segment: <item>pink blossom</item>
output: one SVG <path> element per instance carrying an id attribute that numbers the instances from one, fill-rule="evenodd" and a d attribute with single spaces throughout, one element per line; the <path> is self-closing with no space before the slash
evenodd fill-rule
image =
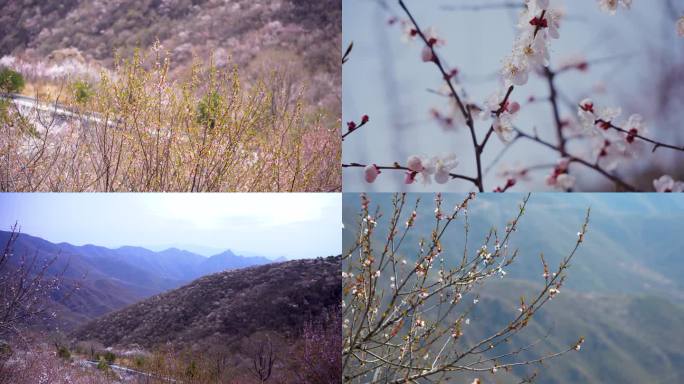
<path id="1" fill-rule="evenodd" d="M 646 142 L 637 139 L 637 136 L 643 136 L 647 133 L 647 129 L 640 114 L 632 114 L 622 128 L 628 132 L 622 136 L 627 143 L 627 150 L 632 156 L 636 156 L 640 152 L 644 150 L 646 146 Z"/>
<path id="2" fill-rule="evenodd" d="M 492 126 L 494 131 L 502 142 L 507 143 L 513 138 L 514 131 L 513 126 L 513 115 L 508 113 L 503 113 L 494 119 Z"/>
<path id="3" fill-rule="evenodd" d="M 513 101 L 508 101 L 504 103 L 505 93 L 503 89 L 498 89 L 495 93 L 489 96 L 484 103 L 485 109 L 481 114 L 482 118 L 487 118 L 491 115 L 494 115 L 494 120 L 492 123 L 492 128 L 502 142 L 506 143 L 512 139 L 514 131 L 513 126 L 513 118 L 520 109 L 520 103 Z"/>
<path id="4" fill-rule="evenodd" d="M 407 42 L 405 43 L 412 42 L 418 36 L 418 32 L 413 24 L 410 20 L 401 20 L 402 32 L 401 42 Z"/>
<path id="5" fill-rule="evenodd" d="M 426 45 L 426 46 L 423 47 L 421 54 L 421 58 L 423 62 L 427 62 L 434 61 L 435 57 L 432 51 L 431 47 L 430 47 Z"/>
<path id="6" fill-rule="evenodd" d="M 364 171 L 365 177 L 366 182 L 371 183 L 373 183 L 381 172 L 377 165 L 376 164 L 373 164 L 366 166 Z"/>
<path id="7" fill-rule="evenodd" d="M 594 143 L 594 155 L 597 159 L 597 162 L 599 166 L 607 171 L 611 171 L 615 170 L 621 161 L 627 159 L 629 155 L 626 150 L 626 143 L 616 131 L 611 130 L 606 132 L 602 135 L 595 136 Z"/>
<path id="8" fill-rule="evenodd" d="M 409 169 L 406 174 L 405 181 L 406 184 L 411 184 L 415 181 L 415 177 L 420 174 L 424 183 L 429 184 L 433 175 L 436 183 L 441 184 L 448 182 L 451 178 L 450 171 L 457 166 L 459 162 L 455 154 L 450 154 L 442 156 L 435 156 L 427 160 L 425 160 L 415 155 L 408 157 L 407 166 Z"/>
<path id="9" fill-rule="evenodd" d="M 411 171 L 418 172 L 422 172 L 424 169 L 423 162 L 421 158 L 417 156 L 414 155 L 409 157 L 407 162 L 407 166 Z"/>

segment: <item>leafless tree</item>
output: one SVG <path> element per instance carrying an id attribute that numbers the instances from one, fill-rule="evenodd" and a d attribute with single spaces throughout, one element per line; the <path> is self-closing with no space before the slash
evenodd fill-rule
<path id="1" fill-rule="evenodd" d="M 29 257 L 25 254 L 18 255 L 14 254 L 14 248 L 20 232 L 16 223 L 11 228 L 9 237 L 0 256 L 0 340 L 12 336 L 21 336 L 21 327 L 35 320 L 48 317 L 54 317 L 56 313 L 49 313 L 49 296 L 66 289 L 65 295 L 60 295 L 64 301 L 69 298 L 77 287 L 66 288 L 63 283 L 64 273 L 68 267 L 68 263 L 55 274 L 49 273 L 50 268 L 54 266 L 57 260 L 57 256 L 42 261 L 38 252 Z"/>
<path id="2" fill-rule="evenodd" d="M 356 240 L 345 249 L 343 271 L 343 348 L 342 357 L 344 383 L 420 383 L 445 382 L 459 374 L 474 375 L 507 370 L 517 366 L 539 363 L 580 348 L 583 338 L 564 349 L 550 353 L 539 353 L 535 358 L 521 358 L 521 354 L 529 356 L 548 335 L 528 345 L 515 346 L 512 337 L 521 332 L 540 309 L 559 292 L 564 282 L 569 264 L 585 237 L 589 216 L 588 211 L 573 247 L 554 272 L 541 255 L 540 275 L 544 278 L 542 287 L 531 297 L 522 297 L 514 304 L 519 310 L 505 326 L 488 336 L 472 338 L 468 331 L 469 315 L 479 300 L 478 289 L 493 278 L 505 276 L 505 269 L 515 261 L 518 251 L 509 248 L 509 242 L 525 210 L 529 195 L 521 203 L 517 214 L 502 231 L 490 230 L 476 250 L 468 248 L 469 223 L 467 209 L 475 194 L 471 193 L 451 211 L 443 210 L 441 194 L 435 196 L 434 227 L 419 243 L 420 248 L 414 259 L 404 247 L 407 234 L 415 228 L 419 198 L 412 213 L 406 212 L 406 194 L 395 195 L 388 223 L 379 210 L 371 211 L 369 198 L 363 194 Z M 452 223 L 463 220 L 465 243 L 462 253 L 443 250 L 442 239 L 455 236 Z M 381 219 L 386 221 L 381 228 L 377 224 Z M 382 229 L 386 234 L 375 233 Z"/>
<path id="3" fill-rule="evenodd" d="M 276 360 L 272 344 L 270 338 L 266 337 L 265 339 L 260 341 L 258 347 L 251 355 L 252 365 L 249 369 L 250 373 L 261 383 L 266 383 L 271 376 L 273 366 Z"/>

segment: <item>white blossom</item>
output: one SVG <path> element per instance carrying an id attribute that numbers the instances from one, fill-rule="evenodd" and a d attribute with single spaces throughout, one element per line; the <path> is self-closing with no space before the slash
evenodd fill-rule
<path id="1" fill-rule="evenodd" d="M 654 187 L 657 192 L 684 192 L 684 182 L 680 181 L 676 181 L 669 175 L 664 175 L 659 178 L 653 181 Z"/>
<path id="2" fill-rule="evenodd" d="M 504 59 L 502 75 L 506 83 L 521 86 L 526 84 L 528 80 L 529 67 L 526 61 L 522 58 L 520 54 L 513 54 Z"/>
<path id="3" fill-rule="evenodd" d="M 511 141 L 514 135 L 513 120 L 513 115 L 505 112 L 500 115 L 496 117 L 492 125 L 494 131 L 502 142 L 507 143 Z"/>
<path id="4" fill-rule="evenodd" d="M 611 130 L 603 133 L 603 135 L 595 136 L 594 143 L 594 155 L 597 160 L 597 164 L 606 171 L 612 171 L 616 169 L 620 162 L 631 157 L 628 152 L 626 143 L 622 136 L 617 131 Z"/>
<path id="5" fill-rule="evenodd" d="M 612 15 L 616 14 L 617 10 L 620 5 L 626 9 L 631 9 L 632 0 L 598 0 L 600 9 L 605 12 L 607 12 Z"/>
<path id="6" fill-rule="evenodd" d="M 443 184 L 449 181 L 451 177 L 450 174 L 451 170 L 457 166 L 459 162 L 455 154 L 449 154 L 441 156 L 434 156 L 431 158 L 426 160 L 418 156 L 410 156 L 407 162 L 409 170 L 405 182 L 409 184 L 413 183 L 416 173 L 422 177 L 423 183 L 428 184 L 431 182 L 433 176 L 436 183 Z"/>

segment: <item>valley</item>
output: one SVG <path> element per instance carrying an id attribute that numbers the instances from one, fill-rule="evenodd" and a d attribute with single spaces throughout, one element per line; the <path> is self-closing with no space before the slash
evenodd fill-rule
<path id="1" fill-rule="evenodd" d="M 126 246 L 114 249 L 92 245 L 76 246 L 66 243 L 55 244 L 27 234 L 20 234 L 15 244 L 15 252 L 30 257 L 36 256 L 36 263 L 42 264 L 54 259 L 49 271 L 54 274 L 64 271 L 65 284 L 79 287 L 78 292 L 62 302 L 58 296 L 53 297 L 52 306 L 60 315 L 55 320 L 60 329 L 69 330 L 81 323 L 151 296 L 180 286 L 201 276 L 232 269 L 243 268 L 249 266 L 266 264 L 272 261 L 264 257 L 245 257 L 237 255 L 228 250 L 210 257 L 206 257 L 190 252 L 174 248 L 156 252 L 140 247 Z M 0 231 L 0 243 L 6 243 L 11 232 Z"/>
<path id="2" fill-rule="evenodd" d="M 190 378 L 198 382 L 211 382 L 221 377 L 235 378 L 236 382 L 252 382 L 249 374 L 245 374 L 254 358 L 255 348 L 268 345 L 268 354 L 276 359 L 275 368 L 278 372 L 274 381 L 296 382 L 299 374 L 302 380 L 316 383 L 315 374 L 307 364 L 312 363 L 336 376 L 336 359 L 326 361 L 337 354 L 340 322 L 337 309 L 340 299 L 339 256 L 310 260 L 298 260 L 252 267 L 209 275 L 177 289 L 150 298 L 87 323 L 66 336 L 71 346 L 73 364 L 79 364 L 113 373 L 126 382 L 148 380 L 164 382 L 186 381 Z M 313 342 L 322 343 L 314 347 Z"/>
<path id="3" fill-rule="evenodd" d="M 676 197 L 605 198 L 584 194 L 564 196 L 561 204 L 551 195 L 533 194 L 510 241 L 510 251 L 518 250 L 515 261 L 484 282 L 473 284 L 472 291 L 464 295 L 453 313 L 439 322 L 445 326 L 461 323 L 462 336 L 454 346 L 457 351 L 468 350 L 469 346 L 495 334 L 520 314 L 521 297 L 528 303 L 544 286 L 544 270 L 540 257 L 542 253 L 552 272 L 573 247 L 587 207 L 591 207 L 591 215 L 585 240 L 572 261 L 560 292 L 529 320 L 524 330 L 506 339 L 495 353 L 483 354 L 482 359 L 500 355 L 498 362 L 528 361 L 569 348 L 582 336 L 585 340 L 580 350 L 539 364 L 523 364 L 494 372 L 453 374 L 449 376 L 457 382 L 473 382 L 477 377 L 487 383 L 519 383 L 536 374 L 535 383 L 575 382 L 670 383 L 684 380 L 681 325 L 684 321 L 684 281 L 680 272 L 684 240 L 679 235 L 681 218 L 670 208 L 683 202 Z M 456 267 L 464 256 L 476 253 L 489 234 L 497 233 L 501 238 L 517 212 L 522 196 L 480 195 L 468 204 L 468 237 L 464 232 L 465 219 L 461 214 L 439 242 L 442 249 L 437 266 Z M 398 220 L 402 237 L 399 253 L 409 266 L 415 265 L 424 250 L 436 225 L 433 194 L 414 194 L 407 198 L 405 210 Z M 343 229 L 343 248 L 346 252 L 353 247 L 364 222 L 358 212 L 361 200 L 357 194 L 344 195 Z M 377 206 L 382 214 L 373 235 L 372 247 L 376 250 L 383 249 L 389 229 L 388 224 L 393 205 L 393 196 L 389 194 L 370 194 L 369 210 L 375 214 Z M 442 208 L 445 214 L 464 199 L 465 195 L 443 195 Z M 411 230 L 403 237 L 403 231 L 418 197 L 421 199 Z M 395 282 L 383 274 L 377 283 L 388 296 Z M 424 314 L 426 320 L 437 320 L 443 314 L 436 308 L 432 314 Z M 441 276 L 435 270 L 427 279 L 436 284 Z M 355 262 L 353 258 L 342 263 L 344 272 Z M 439 308 L 439 300 L 435 296 L 429 303 Z M 528 346 L 528 350 L 513 353 L 517 347 Z M 436 355 L 440 348 L 434 348 L 429 355 Z"/>
<path id="4" fill-rule="evenodd" d="M 8 244 L 10 251 L 0 264 L 0 277 L 5 284 L 12 281 L 6 274 L 26 270 L 22 267 L 29 264 L 27 282 L 34 277 L 61 282 L 56 289 L 48 289 L 49 296 L 34 305 L 45 305 L 28 323 L 19 323 L 20 333 L 3 333 L 8 339 L 0 338 L 0 346 L 7 346 L 12 355 L 0 365 L 0 382 L 11 376 L 17 382 L 30 382 L 47 369 L 57 376 L 54 383 L 102 383 L 114 381 L 124 383 L 207 383 L 211 382 L 258 383 L 263 373 L 251 372 L 254 363 L 266 357 L 272 361 L 268 367 L 271 382 L 322 382 L 319 375 L 340 376 L 338 356 L 339 347 L 340 257 L 332 257 L 285 261 L 256 256 L 240 256 L 228 250 L 209 257 L 175 248 L 156 252 L 142 247 L 125 246 L 114 249 L 100 246 L 50 242 L 31 235 L 0 231 L 0 242 Z M 38 295 L 41 289 L 34 287 L 29 290 Z"/>

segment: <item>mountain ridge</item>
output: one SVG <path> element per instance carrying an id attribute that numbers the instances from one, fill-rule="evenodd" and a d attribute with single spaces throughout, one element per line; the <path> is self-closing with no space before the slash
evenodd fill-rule
<path id="1" fill-rule="evenodd" d="M 276 331 L 283 334 L 293 334 L 299 331 L 305 322 L 318 317 L 326 310 L 337 307 L 341 299 L 340 255 L 323 258 L 295 260 L 215 273 L 201 277 L 177 289 L 156 295 L 115 312 L 105 315 L 78 328 L 70 336 L 77 340 L 96 340 L 108 346 L 134 344 L 151 347 L 169 342 L 180 343 L 201 343 L 208 340 L 230 342 L 260 331 Z"/>
<path id="2" fill-rule="evenodd" d="M 114 249 L 90 244 L 79 246 L 64 242 L 54 243 L 36 236 L 20 233 L 14 244 L 14 255 L 23 256 L 30 260 L 35 257 L 36 265 L 43 265 L 54 259 L 54 262 L 47 271 L 48 275 L 54 276 L 61 275 L 65 286 L 72 287 L 78 286 L 78 290 L 66 300 L 55 294 L 50 298 L 49 307 L 60 316 L 35 325 L 39 327 L 54 327 L 69 330 L 81 323 L 154 295 L 180 286 L 201 276 L 222 271 L 253 265 L 261 265 L 272 262 L 265 258 L 248 258 L 235 255 L 231 252 L 234 257 L 229 257 L 225 252 L 216 258 L 202 256 L 184 250 L 155 252 L 142 247 L 125 246 Z M 12 232 L 0 231 L 0 243 L 4 246 Z M 15 266 L 20 260 L 15 257 L 10 260 Z"/>

